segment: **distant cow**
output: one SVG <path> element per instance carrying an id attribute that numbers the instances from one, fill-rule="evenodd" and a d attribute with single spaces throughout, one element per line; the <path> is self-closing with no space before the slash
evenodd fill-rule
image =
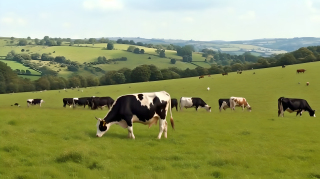
<path id="1" fill-rule="evenodd" d="M 20 107 L 21 106 L 17 103 L 16 103 L 13 105 L 10 106 L 16 106 Z"/>
<path id="2" fill-rule="evenodd" d="M 90 106 L 89 105 L 89 99 L 91 99 L 91 97 L 82 97 L 80 98 L 74 98 L 74 108 L 76 105 L 80 106 L 84 106 L 85 109 L 86 105 Z"/>
<path id="3" fill-rule="evenodd" d="M 306 85 L 309 86 L 309 82 L 306 82 Z"/>
<path id="4" fill-rule="evenodd" d="M 67 104 L 70 108 L 74 105 L 74 98 L 63 98 L 63 107 L 66 107 Z"/>
<path id="5" fill-rule="evenodd" d="M 242 74 L 242 71 L 237 71 L 237 74 Z"/>
<path id="6" fill-rule="evenodd" d="M 182 108 L 187 108 L 185 109 L 195 107 L 195 108 L 197 112 L 198 108 L 204 108 L 209 112 L 211 112 L 211 107 L 204 102 L 201 98 L 195 97 L 181 97 L 180 100 L 180 111 L 182 111 Z"/>
<path id="7" fill-rule="evenodd" d="M 245 107 L 246 109 L 247 107 L 247 110 L 251 112 L 252 109 L 248 102 L 247 102 L 245 98 L 241 97 L 231 97 L 230 100 L 230 106 L 231 110 L 235 110 L 235 107 L 238 106 L 242 107 L 243 111 Z"/>
<path id="8" fill-rule="evenodd" d="M 298 114 L 302 115 L 302 112 L 307 111 L 308 111 L 310 116 L 312 117 L 316 117 L 315 114 L 315 110 L 312 110 L 307 101 L 303 99 L 289 98 L 280 97 L 278 100 L 278 118 L 281 114 L 282 117 L 284 117 L 284 111 L 288 111 L 289 113 L 296 112 L 296 117 Z"/>
<path id="9" fill-rule="evenodd" d="M 198 79 L 203 78 L 204 78 L 204 75 L 202 75 L 198 77 L 200 78 Z"/>
<path id="10" fill-rule="evenodd" d="M 110 108 L 114 102 L 114 100 L 110 97 L 96 97 L 92 98 L 92 104 L 91 109 L 94 109 L 92 110 L 100 108 L 102 110 L 103 107 L 107 106 L 109 110 Z"/>
<path id="11" fill-rule="evenodd" d="M 225 75 L 228 75 L 228 73 L 222 73 L 223 77 Z"/>
<path id="12" fill-rule="evenodd" d="M 218 100 L 219 106 L 219 107 L 220 113 L 222 109 L 226 110 L 226 108 L 230 108 L 230 98 L 226 98 L 224 99 L 220 99 Z"/>
<path id="13" fill-rule="evenodd" d="M 171 98 L 169 94 L 163 90 L 159 92 L 155 92 L 134 94 L 125 95 L 118 97 L 111 108 L 107 114 L 103 119 L 97 118 L 97 131 L 96 136 L 101 137 L 108 131 L 113 124 L 117 124 L 124 128 L 128 128 L 128 138 L 136 139 L 133 133 L 133 123 L 140 123 L 151 126 L 159 121 L 159 126 L 160 130 L 157 138 L 160 139 L 163 133 L 165 138 L 167 138 L 167 134 L 168 126 L 166 119 L 168 110 L 170 110 L 170 120 L 172 128 L 174 129 L 174 122 L 172 117 L 171 104 Z"/>
<path id="14" fill-rule="evenodd" d="M 282 68 L 285 68 L 287 66 L 283 65 L 282 64 Z"/>
<path id="15" fill-rule="evenodd" d="M 297 73 L 303 73 L 307 70 L 304 69 L 297 69 Z"/>
<path id="16" fill-rule="evenodd" d="M 175 106 L 177 112 L 178 110 L 178 102 L 176 98 L 171 98 L 171 108 L 174 108 Z"/>
<path id="17" fill-rule="evenodd" d="M 40 108 L 41 106 L 41 104 L 45 101 L 41 99 L 28 99 L 27 102 L 28 107 L 31 105 L 35 105 L 39 104 Z"/>

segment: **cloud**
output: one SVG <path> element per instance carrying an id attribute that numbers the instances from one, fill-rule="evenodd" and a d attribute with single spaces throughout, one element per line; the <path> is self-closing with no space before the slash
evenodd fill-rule
<path id="1" fill-rule="evenodd" d="M 49 16 L 49 14 L 47 13 L 40 13 L 38 16 L 42 19 L 47 19 Z"/>
<path id="2" fill-rule="evenodd" d="M 175 11 L 173 12 L 180 11 L 194 11 L 203 10 L 207 9 L 224 7 L 228 6 L 230 0 L 160 0 L 162 1 L 156 0 L 138 0 L 132 1 L 134 0 L 128 0 L 127 4 L 126 5 L 131 8 L 135 9 L 139 9 L 149 11 Z"/>
<path id="3" fill-rule="evenodd" d="M 123 9 L 124 4 L 119 0 L 84 0 L 82 4 L 82 7 L 87 10 L 97 10 L 95 9 L 102 10 L 119 10 Z"/>
<path id="4" fill-rule="evenodd" d="M 1 23 L 5 24 L 16 25 L 26 25 L 27 23 L 27 21 L 25 19 L 17 17 L 2 17 L 1 19 Z"/>
<path id="5" fill-rule="evenodd" d="M 307 0 L 306 2 L 307 6 L 311 12 L 315 13 L 320 12 L 320 0 Z"/>
<path id="6" fill-rule="evenodd" d="M 239 19 L 244 20 L 251 20 L 255 19 L 256 16 L 254 11 L 248 11 L 244 14 L 239 16 Z"/>
<path id="7" fill-rule="evenodd" d="M 190 17 L 186 17 L 182 20 L 185 22 L 193 22 L 194 20 L 194 18 Z"/>
<path id="8" fill-rule="evenodd" d="M 70 23 L 66 22 L 65 21 L 62 25 L 63 27 L 68 28 L 72 26 Z"/>

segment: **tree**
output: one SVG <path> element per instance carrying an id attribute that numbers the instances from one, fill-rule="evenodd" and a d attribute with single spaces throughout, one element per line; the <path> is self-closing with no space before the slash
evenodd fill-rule
<path id="1" fill-rule="evenodd" d="M 149 66 L 145 65 L 140 65 L 142 66 L 139 66 L 133 69 L 131 74 L 131 78 L 133 82 L 144 82 L 149 81 L 151 73 Z"/>
<path id="2" fill-rule="evenodd" d="M 175 59 L 171 59 L 171 64 L 175 64 L 176 62 L 176 60 Z"/>
<path id="3" fill-rule="evenodd" d="M 127 49 L 128 52 L 133 52 L 135 48 L 135 46 L 129 46 Z"/>
<path id="4" fill-rule="evenodd" d="M 69 81 L 69 87 L 73 87 L 74 88 L 80 86 L 81 86 L 81 82 L 79 78 L 75 76 L 74 76 L 70 78 L 69 77 L 68 83 Z"/>
<path id="5" fill-rule="evenodd" d="M 145 52 L 144 48 L 143 50 L 142 48 L 140 51 L 140 54 L 144 54 Z"/>
<path id="6" fill-rule="evenodd" d="M 108 43 L 107 46 L 107 50 L 113 50 L 114 48 L 114 44 L 112 43 Z"/>
<path id="7" fill-rule="evenodd" d="M 44 76 L 35 81 L 36 89 L 39 90 L 49 90 L 50 88 L 50 82 L 46 76 Z"/>
<path id="8" fill-rule="evenodd" d="M 172 75 L 170 70 L 168 69 L 162 69 L 161 72 L 162 75 L 164 80 L 171 79 L 172 79 Z"/>
<path id="9" fill-rule="evenodd" d="M 296 59 L 303 58 L 304 58 L 310 55 L 313 55 L 313 52 L 308 49 L 309 48 L 303 47 L 301 48 L 300 48 L 292 53 L 293 55 Z"/>
<path id="10" fill-rule="evenodd" d="M 231 66 L 232 71 L 243 70 L 243 65 L 239 63 L 236 63 Z"/>
<path id="11" fill-rule="evenodd" d="M 123 43 L 123 40 L 122 39 L 118 39 L 116 42 L 116 43 L 121 44 Z"/>
<path id="12" fill-rule="evenodd" d="M 139 48 L 135 48 L 133 52 L 137 54 L 141 53 L 140 52 L 140 49 Z"/>
<path id="13" fill-rule="evenodd" d="M 26 70 L 26 74 L 29 74 L 30 76 L 31 72 L 30 70 Z"/>
<path id="14" fill-rule="evenodd" d="M 39 43 L 39 39 L 35 38 L 34 41 L 37 46 Z"/>
<path id="15" fill-rule="evenodd" d="M 21 48 L 21 52 L 24 52 L 26 50 L 22 49 Z"/>
<path id="16" fill-rule="evenodd" d="M 118 84 L 122 84 L 126 82 L 126 79 L 124 74 L 122 73 L 118 73 L 120 72 L 113 74 L 112 79 Z"/>
<path id="17" fill-rule="evenodd" d="M 23 46 L 27 45 L 27 40 L 25 39 L 20 39 L 18 44 L 19 46 Z"/>
<path id="18" fill-rule="evenodd" d="M 59 38 L 56 42 L 57 45 L 60 46 L 61 46 L 63 41 L 60 39 Z"/>
<path id="19" fill-rule="evenodd" d="M 286 53 L 284 56 L 279 59 L 277 63 L 279 64 L 277 65 L 290 65 L 296 63 L 296 60 L 294 56 L 290 53 Z"/>
<path id="20" fill-rule="evenodd" d="M 151 72 L 150 77 L 150 81 L 154 81 L 161 80 L 163 77 L 161 71 L 154 65 L 149 65 L 150 71 Z"/>
<path id="21" fill-rule="evenodd" d="M 180 56 L 187 56 L 185 55 L 189 56 L 192 56 L 193 48 L 193 46 L 187 45 L 185 46 L 181 48 L 181 47 L 177 49 L 177 55 Z"/>
<path id="22" fill-rule="evenodd" d="M 9 39 L 13 40 L 16 38 L 12 37 Z"/>
<path id="23" fill-rule="evenodd" d="M 28 35 L 27 40 L 31 40 L 31 39 Z"/>
<path id="24" fill-rule="evenodd" d="M 79 67 L 78 66 L 70 65 L 66 68 L 70 71 L 78 71 Z"/>
<path id="25" fill-rule="evenodd" d="M 160 54 L 158 55 L 162 58 L 166 57 L 165 56 L 165 50 L 161 50 Z"/>
<path id="26" fill-rule="evenodd" d="M 136 45 L 141 46 L 143 46 L 143 43 L 141 42 L 137 42 Z"/>
<path id="27" fill-rule="evenodd" d="M 117 71 L 120 73 L 123 73 L 125 77 L 126 81 L 126 83 L 132 82 L 131 81 L 131 76 L 132 70 L 128 68 L 123 68 Z"/>
<path id="28" fill-rule="evenodd" d="M 195 70 L 197 71 L 198 75 L 207 75 L 208 73 L 207 69 L 202 67 L 196 67 Z"/>
<path id="29" fill-rule="evenodd" d="M 129 44 L 135 45 L 136 44 L 132 39 L 131 41 L 130 39 Z"/>
<path id="30" fill-rule="evenodd" d="M 25 70 L 20 70 L 20 74 L 25 74 L 26 73 Z"/>

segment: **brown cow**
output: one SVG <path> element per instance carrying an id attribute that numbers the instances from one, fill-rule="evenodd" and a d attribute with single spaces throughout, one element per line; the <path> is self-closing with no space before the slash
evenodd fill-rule
<path id="1" fill-rule="evenodd" d="M 225 75 L 228 75 L 228 73 L 222 73 L 223 77 Z"/>
<path id="2" fill-rule="evenodd" d="M 202 75 L 198 77 L 200 78 L 198 79 L 203 78 L 204 78 L 204 75 Z"/>
<path id="3" fill-rule="evenodd" d="M 309 82 L 306 82 L 306 85 L 309 86 Z"/>
<path id="4" fill-rule="evenodd" d="M 208 77 L 211 77 L 211 75 L 208 75 Z"/>
<path id="5" fill-rule="evenodd" d="M 302 72 L 303 73 L 307 70 L 303 69 L 297 69 L 297 73 L 301 73 Z"/>

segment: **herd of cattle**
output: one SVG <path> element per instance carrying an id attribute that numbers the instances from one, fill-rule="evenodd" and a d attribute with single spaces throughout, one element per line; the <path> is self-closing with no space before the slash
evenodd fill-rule
<path id="1" fill-rule="evenodd" d="M 133 133 L 133 123 L 140 123 L 151 126 L 155 124 L 159 121 L 159 126 L 160 130 L 158 136 L 159 140 L 164 133 L 164 137 L 167 138 L 167 129 L 168 125 L 166 120 L 167 112 L 170 111 L 170 122 L 173 129 L 174 129 L 174 123 L 172 115 L 172 109 L 174 106 L 178 112 L 178 99 L 170 97 L 170 94 L 164 91 L 158 92 L 130 94 L 121 96 L 114 100 L 110 97 L 95 97 L 69 98 L 63 98 L 63 108 L 67 105 L 71 107 L 80 106 L 88 106 L 92 109 L 101 109 L 106 106 L 110 109 L 107 114 L 103 119 L 96 117 L 97 121 L 97 131 L 96 136 L 100 137 L 110 129 L 111 125 L 117 124 L 124 128 L 128 129 L 128 137 L 134 139 L 135 137 Z M 284 111 L 292 112 L 296 112 L 296 116 L 300 114 L 300 117 L 304 111 L 308 111 L 311 117 L 315 117 L 315 110 L 312 109 L 306 100 L 302 99 L 288 98 L 280 97 L 278 100 L 278 116 L 284 116 Z M 251 112 L 252 108 L 244 97 L 229 97 L 231 98 L 220 99 L 218 100 L 220 112 L 229 108 L 233 111 L 238 106 L 244 110 L 244 108 Z M 196 97 L 180 97 L 180 112 L 184 108 L 195 108 L 197 111 L 200 107 L 206 109 L 206 111 L 211 112 L 211 108 L 203 99 Z M 45 101 L 41 99 L 28 99 L 27 102 L 28 106 L 33 105 L 41 104 Z"/>

